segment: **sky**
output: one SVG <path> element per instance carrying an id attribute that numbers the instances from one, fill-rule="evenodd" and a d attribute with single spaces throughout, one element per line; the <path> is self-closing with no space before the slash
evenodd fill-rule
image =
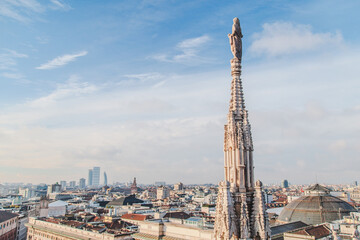
<path id="1" fill-rule="evenodd" d="M 146 1 L 24 0 L 0 0 L 0 182 L 53 183 L 62 180 L 69 181 L 87 177 L 87 171 L 94 166 L 101 166 L 101 172 L 106 171 L 110 182 L 129 182 L 136 176 L 138 183 L 152 183 L 156 181 L 192 183 L 217 183 L 223 179 L 223 130 L 229 105 L 231 80 L 230 69 L 231 53 L 227 34 L 231 32 L 232 18 L 239 17 L 243 34 L 242 76 L 246 105 L 253 131 L 255 176 L 266 184 L 279 184 L 283 178 L 294 184 L 327 183 L 350 183 L 359 179 L 360 133 L 360 34 L 358 30 L 360 2 L 355 0 L 343 1 L 326 0 L 312 1 L 234 1 L 150 0 Z"/>

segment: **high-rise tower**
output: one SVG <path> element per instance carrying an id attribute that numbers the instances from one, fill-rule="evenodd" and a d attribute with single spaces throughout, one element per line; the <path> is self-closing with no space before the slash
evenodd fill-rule
<path id="1" fill-rule="evenodd" d="M 100 167 L 93 167 L 92 174 L 92 185 L 96 187 L 98 187 L 100 184 Z"/>
<path id="2" fill-rule="evenodd" d="M 104 174 L 104 186 L 107 186 L 107 175 L 105 171 Z"/>
<path id="3" fill-rule="evenodd" d="M 92 186 L 93 184 L 93 171 L 94 170 L 90 169 L 88 171 L 88 186 Z"/>
<path id="4" fill-rule="evenodd" d="M 234 56 L 231 60 L 231 73 L 232 77 L 231 88 L 231 96 L 227 123 L 224 128 L 224 170 L 225 180 L 219 184 L 219 190 L 216 209 L 216 214 L 214 232 L 215 239 L 222 240 L 229 239 L 233 240 L 242 239 L 266 239 L 270 238 L 270 233 L 269 226 L 265 210 L 264 197 L 262 190 L 262 184 L 259 180 L 254 184 L 253 145 L 251 133 L 251 129 L 248 118 L 248 113 L 245 107 L 241 77 L 242 41 L 242 34 L 238 17 L 234 19 L 232 33 L 228 35 L 230 42 L 231 50 Z"/>

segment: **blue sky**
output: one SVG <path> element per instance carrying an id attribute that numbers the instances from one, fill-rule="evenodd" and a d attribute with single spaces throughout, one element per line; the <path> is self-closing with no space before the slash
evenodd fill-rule
<path id="1" fill-rule="evenodd" d="M 317 178 L 320 183 L 349 183 L 358 179 L 360 142 L 359 137 L 360 103 L 359 99 L 360 77 L 360 35 L 355 25 L 360 21 L 358 1 L 157 1 L 115 1 L 5 0 L 0 2 L 0 162 L 0 182 L 53 182 L 63 180 L 76 180 L 87 175 L 87 169 L 99 166 L 108 173 L 109 181 L 128 181 L 137 176 L 139 183 L 151 183 L 155 181 L 194 183 L 216 183 L 223 178 L 223 126 L 226 122 L 231 81 L 229 61 L 232 57 L 227 35 L 231 31 L 232 19 L 239 16 L 244 36 L 243 78 L 246 105 L 249 111 L 255 146 L 255 175 L 266 183 L 278 183 L 285 178 L 294 183 L 312 183 Z"/>

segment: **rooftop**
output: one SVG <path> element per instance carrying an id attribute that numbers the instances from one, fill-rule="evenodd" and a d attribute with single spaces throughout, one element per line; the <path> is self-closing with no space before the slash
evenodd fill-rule
<path id="1" fill-rule="evenodd" d="M 130 213 L 122 215 L 121 219 L 122 217 L 122 219 L 133 220 L 140 221 L 144 221 L 150 217 L 148 215 L 136 214 L 131 214 Z"/>
<path id="2" fill-rule="evenodd" d="M 316 237 L 314 238 L 317 239 L 325 237 L 331 234 L 331 231 L 324 225 L 320 225 L 318 226 L 311 226 L 307 228 L 294 232 L 292 233 L 294 234 L 310 236 Z"/>
<path id="3" fill-rule="evenodd" d="M 0 223 L 11 219 L 16 217 L 20 215 L 13 213 L 6 211 L 0 211 Z"/>
<path id="4" fill-rule="evenodd" d="M 293 230 L 309 226 L 309 225 L 305 223 L 300 221 L 296 221 L 296 222 L 289 223 L 275 226 L 273 227 L 271 227 L 271 235 L 273 236 L 279 234 L 285 233 L 286 232 L 293 231 Z"/>

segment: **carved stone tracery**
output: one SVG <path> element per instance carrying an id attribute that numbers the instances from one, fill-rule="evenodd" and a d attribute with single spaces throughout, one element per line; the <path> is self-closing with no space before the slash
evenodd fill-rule
<path id="1" fill-rule="evenodd" d="M 232 239 L 236 240 L 241 239 L 268 239 L 270 235 L 270 231 L 267 216 L 265 210 L 265 205 L 261 182 L 254 183 L 253 154 L 253 145 L 251 133 L 251 127 L 248 118 L 248 113 L 245 107 L 241 78 L 242 36 L 239 20 L 235 18 L 232 32 L 229 36 L 231 50 L 234 56 L 231 60 L 231 73 L 232 77 L 231 88 L 231 97 L 228 116 L 227 117 L 228 122 L 224 128 L 224 166 L 225 180 L 219 184 L 219 192 L 217 200 L 216 213 L 214 231 L 214 238 L 218 240 Z"/>

